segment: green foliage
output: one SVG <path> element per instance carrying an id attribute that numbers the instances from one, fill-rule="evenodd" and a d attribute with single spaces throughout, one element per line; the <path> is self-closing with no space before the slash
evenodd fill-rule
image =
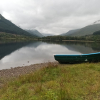
<path id="1" fill-rule="evenodd" d="M 37 39 L 41 40 L 41 39 L 45 41 L 73 41 L 71 40 L 76 41 L 84 41 L 82 42 L 86 41 L 84 42 L 88 41 L 86 42 L 90 41 L 94 41 L 99 42 L 100 40 L 100 35 L 87 35 L 85 36 L 50 36 L 39 38 Z"/>
<path id="2" fill-rule="evenodd" d="M 1 43 L 3 41 L 9 41 L 7 40 L 11 41 L 9 40 L 16 41 L 20 41 L 18 40 L 22 41 L 26 41 L 33 40 L 37 39 L 31 36 L 19 35 L 10 33 L 0 32 L 0 39 Z"/>
<path id="3" fill-rule="evenodd" d="M 100 30 L 95 32 L 94 31 L 93 35 L 100 35 Z"/>

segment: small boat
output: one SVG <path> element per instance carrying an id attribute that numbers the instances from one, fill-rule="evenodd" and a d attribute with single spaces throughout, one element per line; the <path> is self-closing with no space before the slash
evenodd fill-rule
<path id="1" fill-rule="evenodd" d="M 100 52 L 98 52 L 96 53 L 82 54 L 70 54 L 72 55 L 68 54 L 55 54 L 54 56 L 55 60 L 56 60 L 60 63 L 76 63 L 89 62 L 99 62 L 100 60 Z"/>

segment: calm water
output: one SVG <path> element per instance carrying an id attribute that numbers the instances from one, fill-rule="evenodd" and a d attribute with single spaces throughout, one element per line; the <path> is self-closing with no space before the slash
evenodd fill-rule
<path id="1" fill-rule="evenodd" d="M 51 61 L 55 61 L 54 58 L 53 54 L 79 54 L 86 53 L 99 52 L 100 50 L 100 44 L 98 43 L 75 43 L 71 42 L 73 43 L 67 42 L 57 43 L 37 42 L 29 42 L 27 43 L 12 43 L 0 44 L 0 70 L 3 69 L 8 69 L 12 67 L 15 67 L 28 65 L 33 64 L 46 62 Z"/>

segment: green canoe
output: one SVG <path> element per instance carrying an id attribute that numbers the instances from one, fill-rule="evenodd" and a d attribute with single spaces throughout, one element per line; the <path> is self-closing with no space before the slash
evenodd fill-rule
<path id="1" fill-rule="evenodd" d="M 100 60 L 100 52 L 98 52 L 96 53 L 82 54 L 70 54 L 72 55 L 66 54 L 58 54 L 54 55 L 55 60 L 56 60 L 60 63 L 75 63 L 88 62 L 99 62 Z"/>

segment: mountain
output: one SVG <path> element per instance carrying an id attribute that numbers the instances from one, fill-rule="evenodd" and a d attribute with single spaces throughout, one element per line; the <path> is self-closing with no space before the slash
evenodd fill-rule
<path id="1" fill-rule="evenodd" d="M 30 36 L 31 34 L 22 29 L 14 24 L 10 21 L 6 19 L 0 14 L 0 32 L 13 33 L 11 34 L 21 35 Z M 34 37 L 36 37 L 35 35 Z"/>
<path id="2" fill-rule="evenodd" d="M 80 36 L 91 35 L 95 32 L 100 30 L 100 20 L 99 20 L 97 21 L 96 21 L 92 24 L 77 30 L 78 29 L 74 30 L 71 30 L 63 35 L 66 36 L 66 35 L 69 36 Z"/>
<path id="3" fill-rule="evenodd" d="M 93 35 L 100 35 L 100 30 L 95 32 L 94 31 Z"/>
<path id="4" fill-rule="evenodd" d="M 80 29 L 79 31 L 72 34 L 70 35 L 73 36 L 81 36 L 90 35 L 94 33 L 96 31 L 100 30 L 100 24 L 92 24 L 94 25 L 89 25 L 85 27 Z"/>
<path id="5" fill-rule="evenodd" d="M 66 33 L 61 34 L 61 36 L 65 36 L 70 35 L 80 30 L 78 29 L 74 29 L 76 30 L 70 30 Z"/>
<path id="6" fill-rule="evenodd" d="M 32 35 L 39 37 L 44 37 L 39 31 L 35 30 L 25 30 Z"/>

